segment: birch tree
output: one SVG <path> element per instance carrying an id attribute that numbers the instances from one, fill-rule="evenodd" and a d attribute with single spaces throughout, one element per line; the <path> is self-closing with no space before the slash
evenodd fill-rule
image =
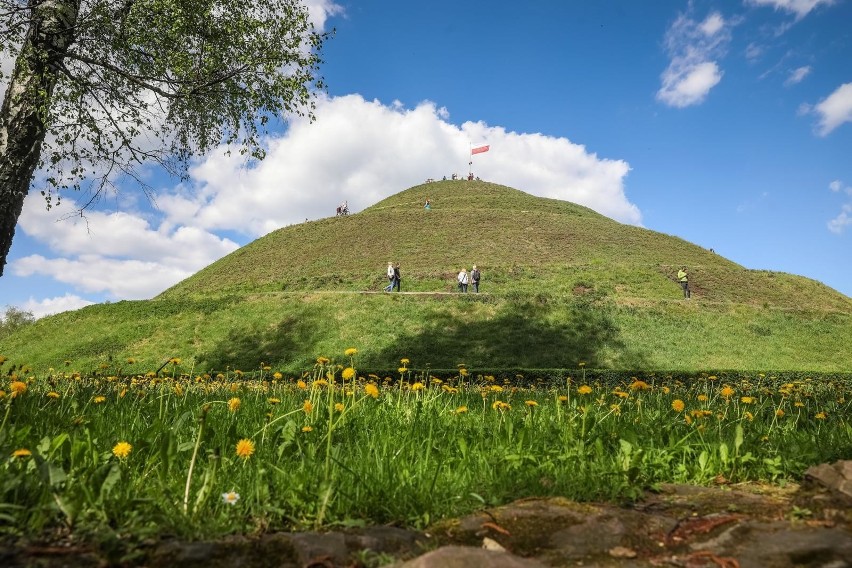
<path id="1" fill-rule="evenodd" d="M 10 75 L 0 77 L 6 88 L 0 113 L 0 272 L 1 276 L 26 195 L 40 190 L 50 208 L 69 190 L 83 190 L 82 211 L 121 180 L 147 192 L 142 176 L 145 168 L 158 165 L 174 175 L 186 177 L 189 160 L 219 146 L 246 154 L 247 160 L 264 158 L 263 139 L 271 122 L 287 115 L 307 115 L 312 118 L 314 93 L 324 88 L 319 73 L 321 47 L 328 35 L 315 30 L 300 0 L 0 0 L 0 58 L 15 62 Z"/>

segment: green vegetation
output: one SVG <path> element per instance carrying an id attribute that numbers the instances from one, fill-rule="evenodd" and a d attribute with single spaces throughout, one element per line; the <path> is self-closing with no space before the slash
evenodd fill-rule
<path id="1" fill-rule="evenodd" d="M 852 299 L 813 280 L 788 274 L 747 269 L 681 239 L 613 221 L 586 208 L 568 202 L 534 197 L 514 189 L 486 182 L 448 181 L 412 187 L 355 214 L 281 228 L 221 259 L 152 300 L 99 305 L 42 319 L 0 341 L 0 352 L 45 373 L 48 368 L 89 372 L 103 366 L 136 374 L 154 370 L 171 357 L 180 357 L 196 372 L 257 369 L 262 363 L 292 373 L 309 366 L 318 354 L 338 353 L 348 345 L 358 344 L 367 355 L 361 363 L 367 369 L 393 369 L 399 357 L 409 357 L 419 369 L 454 368 L 461 362 L 472 368 L 577 368 L 581 361 L 589 368 L 651 371 L 655 369 L 697 371 L 715 369 L 847 372 L 852 358 Z M 475 263 L 483 270 L 482 294 L 456 294 L 455 275 Z M 404 294 L 382 294 L 388 260 L 401 262 Z M 675 277 L 679 265 L 689 266 L 692 300 L 684 301 Z M 427 195 L 434 206 L 430 212 L 421 207 Z"/>
<path id="2" fill-rule="evenodd" d="M 755 376 L 732 383 L 712 376 L 680 381 L 629 381 L 607 386 L 576 376 L 546 387 L 521 387 L 486 376 L 472 376 L 464 367 L 444 379 L 410 370 L 405 359 L 392 377 L 363 376 L 356 370 L 357 350 L 350 349 L 339 366 L 322 357 L 304 372 L 292 377 L 266 369 L 253 381 L 236 372 L 214 376 L 189 374 L 181 361 L 172 360 L 164 375 L 90 377 L 64 372 L 25 378 L 19 366 L 5 366 L 0 388 L 0 533 L 32 536 L 58 527 L 120 551 L 149 536 L 166 534 L 197 538 L 244 532 L 382 523 L 424 527 L 435 521 L 528 496 L 558 495 L 577 500 L 627 500 L 660 483 L 778 482 L 799 477 L 809 465 L 835 460 L 852 453 L 852 382 L 817 381 Z"/>

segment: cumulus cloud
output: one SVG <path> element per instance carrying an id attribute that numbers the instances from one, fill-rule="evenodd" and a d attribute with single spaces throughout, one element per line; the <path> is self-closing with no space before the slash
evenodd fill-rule
<path id="1" fill-rule="evenodd" d="M 806 77 L 810 74 L 811 70 L 811 66 L 803 66 L 789 72 L 788 78 L 785 81 L 785 85 L 788 86 L 794 85 L 800 83 Z"/>
<path id="2" fill-rule="evenodd" d="M 293 121 L 285 134 L 270 141 L 266 160 L 246 170 L 239 157 L 212 154 L 191 172 L 195 183 L 157 198 L 161 209 L 166 212 L 169 224 L 194 226 L 207 230 L 239 230 L 251 236 L 259 236 L 281 226 L 332 214 L 337 204 L 347 199 L 351 211 L 357 211 L 399 191 L 428 179 L 467 173 L 470 141 L 488 141 L 492 150 L 474 158 L 474 173 L 479 177 L 539 195 L 577 202 L 623 222 L 641 224 L 641 213 L 624 195 L 624 179 L 630 167 L 621 160 L 602 159 L 567 139 L 511 132 L 476 121 L 457 125 L 449 123 L 447 110 L 427 101 L 409 110 L 397 102 L 386 104 L 364 100 L 359 94 L 318 100 L 315 124 L 300 119 Z"/>
<path id="3" fill-rule="evenodd" d="M 40 300 L 36 300 L 31 296 L 28 301 L 23 303 L 20 309 L 30 312 L 37 319 L 45 316 L 78 309 L 93 304 L 93 302 L 84 299 L 76 295 L 68 293 L 62 296 Z"/>
<path id="4" fill-rule="evenodd" d="M 660 102 L 673 107 L 681 108 L 702 103 L 711 90 L 721 81 L 723 73 L 715 59 L 723 55 L 731 39 L 730 26 L 719 12 L 713 12 L 701 21 L 694 20 L 687 14 L 681 14 L 667 31 L 665 45 L 671 59 L 668 67 L 661 75 L 662 86 L 658 91 L 656 97 Z"/>
<path id="5" fill-rule="evenodd" d="M 236 243 L 198 228 L 185 226 L 171 226 L 161 222 L 154 227 L 140 213 L 91 211 L 85 218 L 58 220 L 75 208 L 66 201 L 48 212 L 39 196 L 29 195 L 17 227 L 58 256 L 49 258 L 38 253 L 12 260 L 10 267 L 15 276 L 43 275 L 73 286 L 80 291 L 104 293 L 115 299 L 137 299 L 148 298 L 185 278 L 222 256 L 238 248 Z"/>
<path id="6" fill-rule="evenodd" d="M 828 6 L 834 4 L 836 0 L 747 0 L 746 3 L 755 6 L 766 6 L 774 8 L 777 11 L 783 11 L 794 14 L 797 19 L 801 19 L 817 7 L 822 6 Z"/>
<path id="7" fill-rule="evenodd" d="M 850 197 L 849 201 L 841 205 L 841 210 L 837 216 L 827 222 L 827 226 L 830 231 L 836 234 L 840 234 L 844 232 L 847 227 L 852 226 L 852 186 L 846 186 L 839 180 L 834 180 L 829 185 L 829 189 L 834 193 L 840 193 Z"/>
<path id="8" fill-rule="evenodd" d="M 825 136 L 842 124 L 848 122 L 852 122 L 852 82 L 841 85 L 826 98 L 812 107 L 804 107 L 809 111 L 818 115 L 817 133 L 821 136 Z"/>

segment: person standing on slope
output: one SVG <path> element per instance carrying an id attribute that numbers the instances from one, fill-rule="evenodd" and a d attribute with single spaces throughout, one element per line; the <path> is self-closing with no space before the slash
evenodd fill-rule
<path id="1" fill-rule="evenodd" d="M 680 284 L 683 290 L 684 298 L 689 300 L 691 296 L 688 284 L 688 276 L 686 267 L 684 265 L 678 272 L 677 277 Z"/>
<path id="2" fill-rule="evenodd" d="M 401 292 L 401 280 L 400 265 L 398 261 L 393 269 L 394 277 L 392 285 L 396 290 L 397 292 Z"/>
<path id="3" fill-rule="evenodd" d="M 467 291 L 469 279 L 468 278 L 468 274 L 465 268 L 462 268 L 457 278 L 459 288 L 459 292 L 466 293 Z"/>
<path id="4" fill-rule="evenodd" d="M 476 265 L 474 264 L 471 271 L 470 275 L 470 279 L 472 286 L 473 284 L 473 289 L 474 293 L 478 293 L 479 291 L 480 272 Z"/>
<path id="5" fill-rule="evenodd" d="M 392 262 L 388 262 L 387 272 L 387 276 L 389 283 L 384 289 L 385 292 L 389 292 L 392 290 L 394 283 L 394 268 Z"/>

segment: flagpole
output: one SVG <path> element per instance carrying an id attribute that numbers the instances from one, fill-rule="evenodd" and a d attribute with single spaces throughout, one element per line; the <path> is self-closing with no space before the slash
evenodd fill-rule
<path id="1" fill-rule="evenodd" d="M 472 173 L 472 154 L 473 156 L 472 149 L 472 142 L 469 142 L 469 174 L 469 178 Z"/>

